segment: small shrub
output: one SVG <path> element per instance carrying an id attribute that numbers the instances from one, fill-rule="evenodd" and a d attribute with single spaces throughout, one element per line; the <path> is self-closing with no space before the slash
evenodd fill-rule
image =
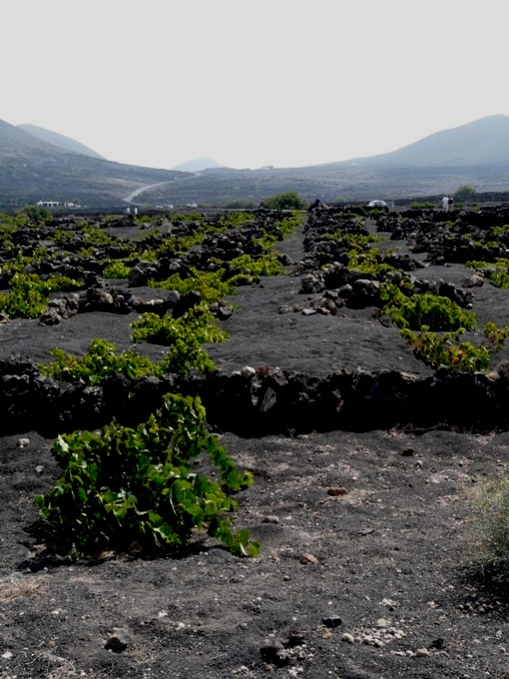
<path id="1" fill-rule="evenodd" d="M 282 273 L 283 266 L 276 252 L 271 252 L 258 257 L 254 258 L 249 255 L 243 255 L 232 260 L 227 264 L 231 277 L 228 282 L 232 283 L 236 285 L 253 282 L 253 280 L 261 276 L 275 276 Z"/>
<path id="2" fill-rule="evenodd" d="M 446 297 L 427 294 L 416 294 L 408 296 L 392 285 L 385 285 L 381 296 L 387 301 L 381 312 L 390 318 L 397 327 L 404 329 L 419 330 L 425 326 L 431 331 L 457 331 L 461 329 L 468 330 L 477 330 L 477 323 L 475 313 L 463 310 L 454 302 Z"/>
<path id="3" fill-rule="evenodd" d="M 91 340 L 86 354 L 82 357 L 74 356 L 57 347 L 50 350 L 55 360 L 49 364 L 39 366 L 41 373 L 49 376 L 58 381 L 81 382 L 88 385 L 95 385 L 117 373 L 121 373 L 130 379 L 134 379 L 141 376 L 156 375 L 160 373 L 159 367 L 148 358 L 142 356 L 133 349 L 118 353 L 114 344 L 102 339 L 97 338 Z"/>
<path id="4" fill-rule="evenodd" d="M 304 199 L 296 192 L 286 192 L 268 198 L 263 201 L 263 207 L 274 210 L 300 210 L 304 209 L 308 206 L 308 202 Z"/>
<path id="5" fill-rule="evenodd" d="M 103 277 L 107 279 L 119 279 L 128 278 L 129 274 L 131 270 L 131 266 L 119 260 L 108 262 L 103 271 Z"/>
<path id="6" fill-rule="evenodd" d="M 462 185 L 455 191 L 454 196 L 454 201 L 467 202 L 473 200 L 475 200 L 477 196 L 477 192 L 475 188 L 470 185 Z"/>
<path id="7" fill-rule="evenodd" d="M 477 518 L 475 525 L 478 538 L 476 561 L 483 575 L 499 580 L 506 580 L 509 576 L 509 478 L 501 478 L 496 480 L 481 481 L 478 487 L 476 496 Z"/>
<path id="8" fill-rule="evenodd" d="M 174 274 L 167 279 L 162 281 L 154 281 L 152 278 L 149 282 L 150 287 L 175 290 L 182 294 L 186 294 L 191 291 L 199 292 L 201 298 L 204 302 L 213 303 L 226 296 L 234 294 L 235 290 L 235 286 L 233 282 L 223 280 L 224 270 L 212 271 L 201 271 L 195 268 L 191 268 L 192 275 L 186 278 L 181 278 L 179 274 Z"/>
<path id="9" fill-rule="evenodd" d="M 415 357 L 434 369 L 438 369 L 441 366 L 447 366 L 470 373 L 479 372 L 488 372 L 491 368 L 491 360 L 492 354 L 500 351 L 504 346 L 509 336 L 509 326 L 498 328 L 494 322 L 488 322 L 484 328 L 484 340 L 477 346 L 467 341 L 460 341 L 463 331 L 462 329 L 456 332 L 446 332 L 439 335 L 423 327 L 418 334 L 408 329 L 401 329 L 401 335 L 413 349 Z"/>
<path id="10" fill-rule="evenodd" d="M 167 394 L 162 408 L 135 429 L 112 423 L 97 434 L 85 431 L 58 436 L 51 450 L 63 470 L 63 475 L 53 490 L 35 499 L 40 511 L 39 522 L 46 539 L 60 554 L 93 555 L 106 549 L 127 550 L 135 543 L 147 553 L 161 554 L 188 542 L 195 529 L 205 529 L 210 537 L 219 539 L 234 555 L 255 556 L 259 551 L 258 543 L 249 541 L 249 534 L 246 530 L 232 531 L 231 519 L 224 518 L 224 513 L 235 510 L 236 502 L 226 494 L 252 484 L 252 476 L 248 473 L 241 474 L 213 435 L 208 432 L 205 423 L 205 411 L 198 398 Z M 217 480 L 195 472 L 194 461 L 203 453 L 207 453 L 218 473 Z"/>
<path id="11" fill-rule="evenodd" d="M 75 280 L 65 277 L 52 277 L 44 280 L 35 274 L 26 274 L 16 273 L 9 283 L 10 289 L 7 294 L 0 294 L 0 310 L 10 318 L 18 318 L 31 319 L 39 317 L 47 308 L 48 295 L 52 292 L 61 290 L 63 286 L 70 287 L 80 287 Z"/>
<path id="12" fill-rule="evenodd" d="M 416 201 L 412 202 L 410 207 L 413 209 L 433 209 L 435 206 L 433 202 L 428 201 L 424 202 L 419 202 Z"/>
<path id="13" fill-rule="evenodd" d="M 144 313 L 139 320 L 132 323 L 132 338 L 134 342 L 148 342 L 168 346 L 168 351 L 159 364 L 160 369 L 167 374 L 189 375 L 193 369 L 206 373 L 214 370 L 215 366 L 202 345 L 206 343 L 223 342 L 230 336 L 218 326 L 215 319 L 204 304 L 192 308 L 182 316 L 176 319 L 167 315 L 161 317 L 154 313 Z"/>
<path id="14" fill-rule="evenodd" d="M 415 357 L 436 370 L 442 366 L 447 366 L 470 373 L 479 372 L 486 372 L 490 369 L 491 361 L 487 346 L 482 345 L 477 347 L 468 342 L 454 343 L 459 341 L 462 333 L 444 333 L 440 335 L 430 332 L 424 327 L 421 332 L 417 334 L 407 329 L 401 330 L 401 335 L 413 349 Z"/>

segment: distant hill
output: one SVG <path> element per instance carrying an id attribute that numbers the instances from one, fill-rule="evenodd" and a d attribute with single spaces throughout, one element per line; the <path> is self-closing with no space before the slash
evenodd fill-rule
<path id="1" fill-rule="evenodd" d="M 337 163 L 327 164 L 331 166 L 342 166 L 353 163 L 358 166 L 383 167 L 455 167 L 478 166 L 509 163 L 509 115 L 493 115 L 458 127 L 437 132 L 398 150 L 389 153 Z"/>
<path id="2" fill-rule="evenodd" d="M 174 167 L 172 169 L 181 171 L 192 172 L 198 172 L 209 169 L 221 168 L 225 168 L 225 166 L 214 160 L 209 158 L 200 158 L 195 160 L 186 162 Z"/>
<path id="3" fill-rule="evenodd" d="M 509 190 L 509 116 L 494 115 L 459 127 L 438 132 L 396 151 L 380 155 L 300 168 L 269 168 L 261 170 L 242 170 L 220 169 L 207 170 L 183 183 L 162 187 L 143 193 L 143 199 L 150 202 L 181 204 L 195 202 L 201 205 L 222 205 L 245 201 L 257 204 L 266 198 L 281 192 L 296 191 L 309 201 L 319 198 L 325 203 L 339 200 L 362 201 L 377 198 L 391 201 L 398 198 L 428 196 L 451 193 L 464 184 L 472 185 L 478 192 Z"/>
<path id="4" fill-rule="evenodd" d="M 96 158 L 104 159 L 103 157 L 88 147 L 73 139 L 49 130 L 30 124 L 22 124 L 17 126 L 18 128 L 39 139 L 59 148 L 91 157 Z"/>
<path id="5" fill-rule="evenodd" d="M 92 207 L 103 207 L 123 206 L 124 200 L 131 193 L 144 186 L 172 182 L 192 175 L 174 170 L 162 170 L 121 164 L 64 149 L 49 143 L 0 119 L 0 207 L 14 207 L 43 200 L 78 203 Z"/>
<path id="6" fill-rule="evenodd" d="M 172 170 L 162 170 L 120 164 L 60 146 L 42 139 L 38 136 L 0 120 L 0 208 L 47 200 L 85 204 L 91 207 L 108 207 L 123 206 L 129 195 L 136 204 L 150 207 L 171 204 L 179 208 L 193 202 L 204 207 L 222 207 L 227 205 L 258 204 L 266 198 L 282 192 L 295 191 L 311 202 L 318 198 L 327 204 L 340 200 L 349 202 L 368 201 L 374 198 L 390 201 L 410 197 L 416 198 L 451 193 L 464 184 L 469 184 L 479 192 L 506 192 L 509 188 L 509 116 L 494 115 L 459 127 L 438 132 L 396 151 L 375 156 L 301 168 L 267 168 L 256 170 L 232 170 L 208 158 L 185 163 Z"/>

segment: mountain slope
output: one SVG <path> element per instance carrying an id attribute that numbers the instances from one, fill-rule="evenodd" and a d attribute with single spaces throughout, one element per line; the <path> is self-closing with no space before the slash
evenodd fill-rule
<path id="1" fill-rule="evenodd" d="M 91 157 L 104 159 L 103 157 L 88 147 L 73 139 L 49 130 L 30 124 L 22 124 L 17 126 L 21 130 L 41 140 L 51 144 L 56 147 L 69 151 Z"/>
<path id="2" fill-rule="evenodd" d="M 223 205 L 231 202 L 248 201 L 255 204 L 272 195 L 287 191 L 297 191 L 305 198 L 311 201 L 318 197 L 327 204 L 340 198 L 349 201 L 361 201 L 379 198 L 391 200 L 399 198 L 429 196 L 453 192 L 464 184 L 470 184 L 479 192 L 503 192 L 509 189 L 509 116 L 493 115 L 459 127 L 438 132 L 394 152 L 368 157 L 308 167 L 260 170 L 236 170 L 222 169 L 206 170 L 188 181 L 158 188 L 143 194 L 143 199 L 150 202 L 181 204 L 190 201 L 205 205 Z"/>
<path id="3" fill-rule="evenodd" d="M 135 190 L 143 186 L 165 182 L 171 182 L 191 175 L 173 170 L 165 170 L 126 165 L 109 161 L 62 149 L 46 142 L 18 128 L 0 120 L 0 206 L 16 206 L 43 200 L 54 200 L 60 202 L 78 202 L 94 207 L 122 205 L 124 198 Z"/>
<path id="4" fill-rule="evenodd" d="M 194 172 L 199 172 L 207 169 L 224 168 L 225 166 L 211 158 L 200 158 L 195 160 L 186 162 L 176 166 L 173 169 L 181 171 Z"/>
<path id="5" fill-rule="evenodd" d="M 121 206 L 125 198 L 142 187 L 148 187 L 135 199 L 140 204 L 151 206 L 170 204 L 183 207 L 188 203 L 210 206 L 245 203 L 258 204 L 266 198 L 281 192 L 297 191 L 310 202 L 318 198 L 327 204 L 339 199 L 349 201 L 362 201 L 377 198 L 389 200 L 452 193 L 463 184 L 471 184 L 478 192 L 507 191 L 509 187 L 509 116 L 495 115 L 452 129 L 438 132 L 403 148 L 387 154 L 323 165 L 296 168 L 255 170 L 236 170 L 220 167 L 200 170 L 197 175 L 176 170 L 160 170 L 120 164 L 57 147 L 21 129 L 0 120 L 0 206 L 16 206 L 41 200 L 50 200 L 79 202 L 90 207 Z"/>
<path id="6" fill-rule="evenodd" d="M 509 163 L 509 115 L 493 115 L 458 127 L 437 132 L 398 150 L 385 154 L 335 163 L 329 165 L 343 165 L 351 163 L 366 167 L 403 167 L 407 166 L 418 167 L 432 166 L 439 167 L 460 167 Z"/>

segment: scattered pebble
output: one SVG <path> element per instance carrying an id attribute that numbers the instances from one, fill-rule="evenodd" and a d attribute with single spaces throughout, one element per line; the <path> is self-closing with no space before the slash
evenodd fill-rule
<path id="1" fill-rule="evenodd" d="M 330 487 L 327 492 L 329 496 L 339 496 L 348 494 L 350 492 L 344 487 Z"/>
<path id="2" fill-rule="evenodd" d="M 429 656 L 430 654 L 429 650 L 426 648 L 420 648 L 416 650 L 414 654 L 415 657 L 422 657 Z"/>
<path id="3" fill-rule="evenodd" d="M 347 632 L 342 635 L 341 639 L 348 643 L 360 643 L 373 646 L 377 648 L 382 648 L 387 644 L 402 639 L 407 635 L 403 631 L 393 626 L 389 627 L 389 622 L 384 619 L 379 619 L 376 624 L 376 628 L 365 628 L 353 630 L 353 633 Z M 377 625 L 383 621 L 387 625 Z M 411 655 L 414 655 L 411 650 Z"/>

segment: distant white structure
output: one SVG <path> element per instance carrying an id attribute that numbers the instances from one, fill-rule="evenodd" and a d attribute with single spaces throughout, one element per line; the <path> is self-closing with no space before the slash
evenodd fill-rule
<path id="1" fill-rule="evenodd" d="M 43 206 L 41 207 L 52 208 L 57 207 L 61 204 L 60 203 L 56 201 L 38 201 L 36 206 Z"/>

